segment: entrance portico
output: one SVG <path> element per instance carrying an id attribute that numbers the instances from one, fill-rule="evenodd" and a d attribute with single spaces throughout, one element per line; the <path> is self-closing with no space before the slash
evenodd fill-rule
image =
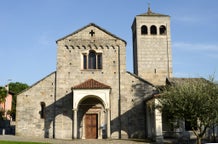
<path id="1" fill-rule="evenodd" d="M 73 87 L 72 89 L 73 93 L 73 138 L 78 139 L 76 138 L 87 139 L 97 139 L 106 138 L 110 137 L 110 100 L 109 96 L 110 92 L 110 87 L 106 85 L 92 79 L 90 79 L 86 81 L 85 82 Z"/>

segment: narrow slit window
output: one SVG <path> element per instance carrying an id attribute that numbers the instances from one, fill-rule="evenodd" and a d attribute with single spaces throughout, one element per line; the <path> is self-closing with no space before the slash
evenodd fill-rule
<path id="1" fill-rule="evenodd" d="M 83 54 L 83 69 L 87 69 L 87 55 L 85 54 Z"/>
<path id="2" fill-rule="evenodd" d="M 45 106 L 46 106 L 44 102 L 41 102 L 40 105 L 41 105 L 40 118 L 43 119 L 45 118 Z"/>
<path id="3" fill-rule="evenodd" d="M 98 69 L 102 69 L 102 54 L 98 54 L 97 57 L 97 59 Z"/>

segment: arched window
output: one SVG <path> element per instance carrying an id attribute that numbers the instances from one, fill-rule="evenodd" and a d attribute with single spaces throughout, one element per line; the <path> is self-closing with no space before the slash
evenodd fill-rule
<path id="1" fill-rule="evenodd" d="M 156 35 L 157 34 L 157 30 L 156 26 L 152 25 L 150 28 L 150 31 L 151 35 Z"/>
<path id="2" fill-rule="evenodd" d="M 159 29 L 160 33 L 160 35 L 166 35 L 167 31 L 166 33 L 166 27 L 163 25 L 161 25 Z"/>
<path id="3" fill-rule="evenodd" d="M 89 69 L 96 69 L 96 55 L 95 51 L 90 51 L 89 54 Z"/>
<path id="4" fill-rule="evenodd" d="M 141 34 L 144 35 L 148 34 L 147 30 L 147 26 L 143 25 L 141 28 Z"/>
<path id="5" fill-rule="evenodd" d="M 83 69 L 87 69 L 87 55 L 85 54 L 83 54 Z"/>
<path id="6" fill-rule="evenodd" d="M 97 67 L 98 69 L 102 69 L 102 54 L 97 54 Z"/>
<path id="7" fill-rule="evenodd" d="M 46 106 L 44 102 L 40 102 L 41 109 L 40 114 L 40 118 L 43 119 L 45 118 L 45 106 Z"/>
<path id="8" fill-rule="evenodd" d="M 90 50 L 88 54 L 86 53 L 83 54 L 83 69 L 102 69 L 102 53 L 96 53 L 94 50 Z"/>

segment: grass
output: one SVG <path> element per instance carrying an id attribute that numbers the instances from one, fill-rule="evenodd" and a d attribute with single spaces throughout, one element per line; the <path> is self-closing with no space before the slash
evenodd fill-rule
<path id="1" fill-rule="evenodd" d="M 47 144 L 49 143 L 35 142 L 24 142 L 18 141 L 20 142 L 16 141 L 1 141 L 0 139 L 0 144 Z"/>

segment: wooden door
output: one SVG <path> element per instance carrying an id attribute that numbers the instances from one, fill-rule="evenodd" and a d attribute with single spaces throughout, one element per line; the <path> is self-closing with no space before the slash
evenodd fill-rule
<path id="1" fill-rule="evenodd" d="M 98 136 L 97 132 L 98 132 L 97 126 L 98 124 L 98 118 L 97 114 L 86 114 L 85 119 L 85 135 L 86 139 L 96 139 Z"/>

